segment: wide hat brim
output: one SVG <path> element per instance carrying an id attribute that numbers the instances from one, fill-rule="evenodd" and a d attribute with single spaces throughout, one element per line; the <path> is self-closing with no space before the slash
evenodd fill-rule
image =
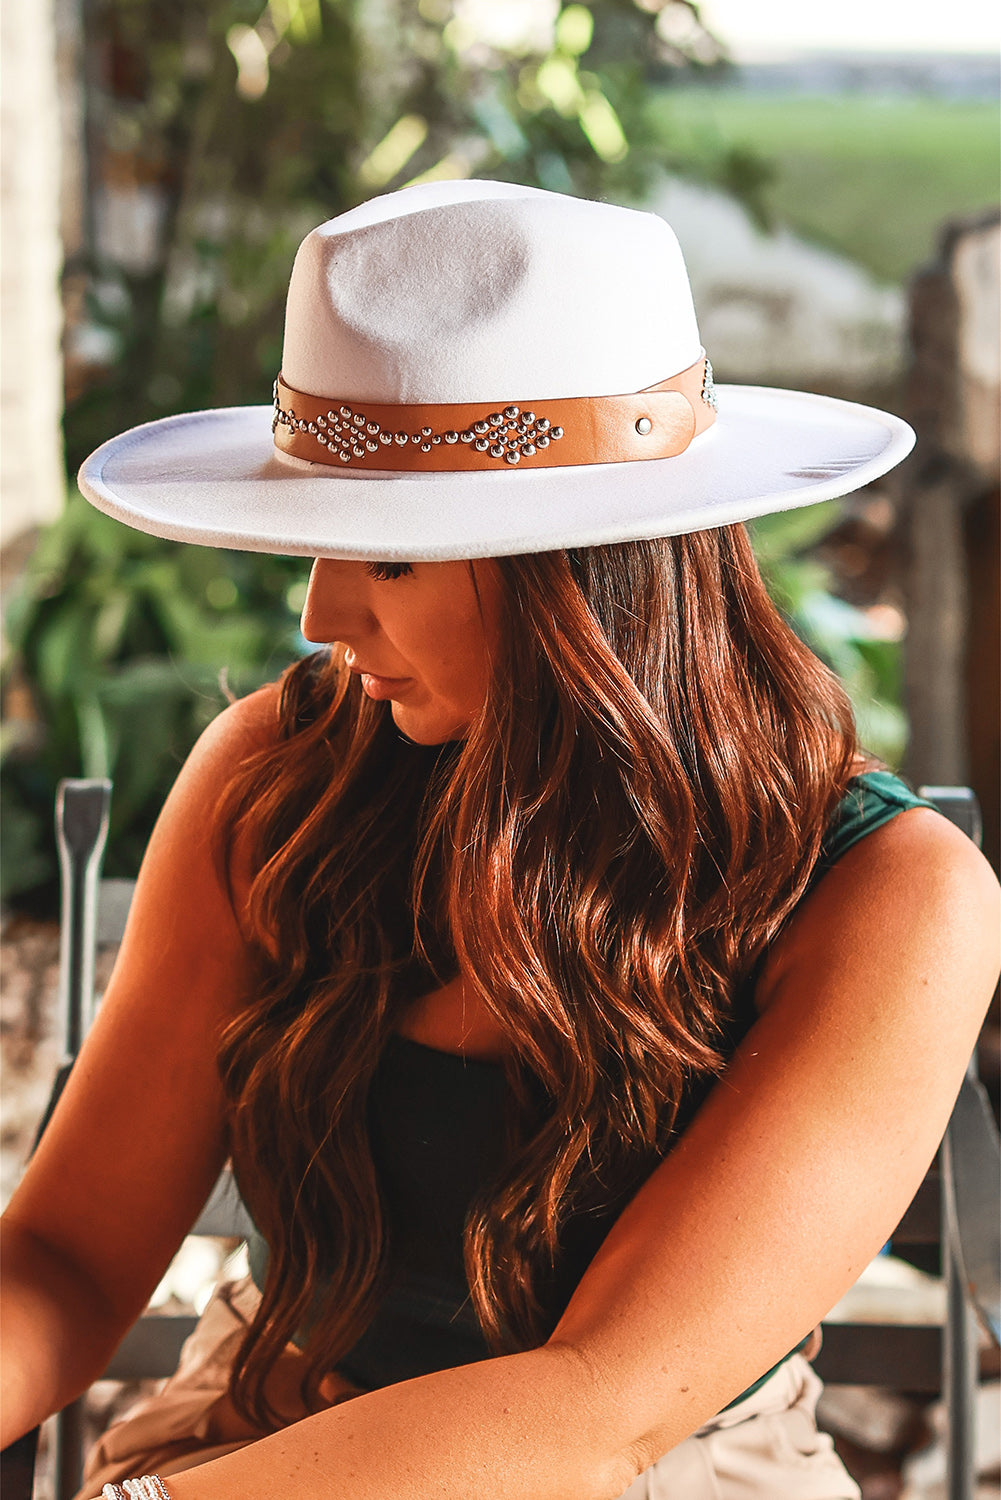
<path id="1" fill-rule="evenodd" d="M 688 533 L 816 503 L 862 488 L 901 461 L 915 442 L 906 422 L 880 410 L 819 395 L 761 387 L 721 385 L 718 420 L 680 455 L 659 460 L 489 472 L 352 472 L 277 455 L 272 442 L 272 406 L 226 408 L 167 418 L 129 430 L 98 448 L 79 470 L 80 489 L 98 509 L 132 527 L 165 538 L 212 546 L 285 555 L 395 561 L 438 561 L 521 554 Z"/>

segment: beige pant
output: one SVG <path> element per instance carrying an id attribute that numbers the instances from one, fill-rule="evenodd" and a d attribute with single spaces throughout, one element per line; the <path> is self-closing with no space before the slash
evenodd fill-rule
<path id="1" fill-rule="evenodd" d="M 756 1393 L 714 1419 L 651 1466 L 630 1486 L 621 1500 L 860 1500 L 860 1492 L 834 1453 L 830 1438 L 817 1432 L 813 1414 L 822 1385 L 806 1359 L 798 1355 L 787 1361 Z M 226 1395 L 231 1364 L 260 1297 L 249 1277 L 219 1286 L 183 1349 L 178 1370 L 155 1395 L 145 1399 L 103 1435 L 88 1457 L 84 1485 L 75 1500 L 94 1500 L 105 1483 L 148 1472 L 167 1476 L 234 1451 L 263 1436 L 239 1418 Z M 268 1395 L 291 1422 L 307 1415 L 297 1396 L 303 1357 L 290 1345 L 269 1378 Z M 331 1405 L 359 1393 L 346 1383 Z"/>

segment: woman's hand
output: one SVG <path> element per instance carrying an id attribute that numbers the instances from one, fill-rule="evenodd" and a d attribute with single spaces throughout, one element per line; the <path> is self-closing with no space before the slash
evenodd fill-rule
<path id="1" fill-rule="evenodd" d="M 215 720 L 188 758 L 157 822 L 139 878 L 122 947 L 102 1004 L 57 1109 L 5 1215 L 3 1301 L 3 1433 L 4 1445 L 77 1395 L 101 1370 L 125 1331 L 137 1317 L 207 1197 L 226 1155 L 223 1101 L 216 1065 L 217 1038 L 251 979 L 248 956 L 232 905 L 214 866 L 213 845 L 217 801 L 235 763 L 273 732 L 277 695 L 272 687 L 236 704 Z"/>

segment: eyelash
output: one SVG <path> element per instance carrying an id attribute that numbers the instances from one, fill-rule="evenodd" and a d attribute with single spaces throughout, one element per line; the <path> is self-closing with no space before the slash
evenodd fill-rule
<path id="1" fill-rule="evenodd" d="M 371 576 L 379 581 L 385 581 L 394 580 L 412 573 L 412 565 L 406 562 L 367 562 L 366 567 Z"/>

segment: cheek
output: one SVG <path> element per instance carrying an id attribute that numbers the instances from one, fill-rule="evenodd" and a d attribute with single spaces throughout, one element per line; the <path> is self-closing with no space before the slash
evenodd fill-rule
<path id="1" fill-rule="evenodd" d="M 422 659 L 425 681 L 432 690 L 454 702 L 479 707 L 485 691 L 489 673 L 488 648 L 482 622 L 475 608 L 471 613 L 458 614 L 447 622 L 438 621 L 422 640 Z"/>

